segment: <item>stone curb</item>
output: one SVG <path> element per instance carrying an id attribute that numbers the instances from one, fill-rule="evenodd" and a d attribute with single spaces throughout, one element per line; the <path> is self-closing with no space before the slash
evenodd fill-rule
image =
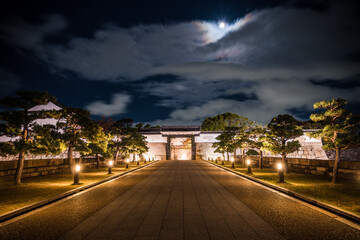
<path id="1" fill-rule="evenodd" d="M 21 208 L 5 214 L 1 215 L 0 216 L 0 223 L 4 222 L 11 219 L 39 208 L 67 197 L 88 189 L 109 181 L 128 174 L 137 170 L 147 167 L 151 165 L 159 162 L 160 161 L 156 161 L 130 170 L 120 173 L 90 184 L 73 189 L 59 195 L 55 196 L 25 207 Z"/>
<path id="2" fill-rule="evenodd" d="M 319 201 L 314 199 L 292 191 L 278 186 L 258 179 L 248 175 L 234 171 L 234 170 L 219 165 L 203 160 L 201 161 L 203 161 L 214 166 L 235 174 L 239 176 L 258 183 L 286 194 L 296 198 L 304 201 L 313 205 L 327 210 L 340 216 L 351 220 L 355 222 L 360 223 L 360 217 L 348 211 L 339 208 Z"/>

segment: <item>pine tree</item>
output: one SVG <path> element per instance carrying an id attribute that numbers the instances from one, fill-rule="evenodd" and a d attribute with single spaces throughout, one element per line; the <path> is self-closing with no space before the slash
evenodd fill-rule
<path id="1" fill-rule="evenodd" d="M 134 128 L 129 132 L 128 132 L 127 136 L 123 137 L 120 143 L 120 151 L 123 155 L 128 156 L 133 153 L 133 160 L 135 160 L 135 155 L 137 154 L 141 155 L 149 150 L 148 146 L 147 145 L 146 137 L 139 133 L 136 128 Z"/>
<path id="2" fill-rule="evenodd" d="M 90 114 L 87 110 L 72 108 L 66 108 L 62 110 L 54 113 L 53 116 L 58 119 L 57 126 L 58 131 L 61 133 L 61 137 L 62 141 L 66 144 L 68 150 L 68 154 L 67 163 L 69 167 L 69 173 L 73 173 L 73 167 L 74 163 L 73 156 L 73 152 L 76 151 L 80 152 L 82 154 L 86 154 L 90 152 L 90 149 L 88 149 L 88 144 L 86 139 L 92 136 L 92 134 L 97 131 L 94 128 L 94 122 L 90 118 Z"/>
<path id="3" fill-rule="evenodd" d="M 17 91 L 17 97 L 6 97 L 0 100 L 0 103 L 9 109 L 14 109 L 0 113 L 0 120 L 2 120 L 1 126 L 0 128 L 1 134 L 12 138 L 10 142 L 2 143 L 0 149 L 2 155 L 9 154 L 18 154 L 18 162 L 16 170 L 14 184 L 20 184 L 25 160 L 25 154 L 32 152 L 37 153 L 57 153 L 62 147 L 56 143 L 56 146 L 52 146 L 45 138 L 36 138 L 37 134 L 51 135 L 50 127 L 36 127 L 37 125 L 35 120 L 47 118 L 50 116 L 50 111 L 28 111 L 33 107 L 37 105 L 44 105 L 50 102 L 56 102 L 56 98 L 45 92 L 31 91 Z M 56 148 L 57 145 L 60 148 Z"/>
<path id="4" fill-rule="evenodd" d="M 323 149 L 328 150 L 335 150 L 335 159 L 333 171 L 332 184 L 338 183 L 338 170 L 340 159 L 340 152 L 350 147 L 354 147 L 359 145 L 359 116 L 354 115 L 345 109 L 345 105 L 347 104 L 347 101 L 343 99 L 333 99 L 330 101 L 321 101 L 314 104 L 314 109 L 326 109 L 322 112 L 317 114 L 312 114 L 310 117 L 311 120 L 315 122 L 320 122 L 324 127 L 320 130 L 308 134 L 313 137 L 321 137 L 323 142 Z"/>
<path id="5" fill-rule="evenodd" d="M 263 150 L 263 141 L 260 139 L 265 136 L 266 132 L 266 128 L 260 125 L 257 125 L 248 132 L 247 145 L 252 148 L 256 149 L 259 151 L 258 154 L 255 154 L 255 152 L 250 152 L 251 153 L 253 153 L 251 155 L 259 155 L 259 169 L 262 169 L 263 157 L 262 148 Z M 248 153 L 249 153 L 250 150 L 247 152 L 247 155 L 249 155 Z"/>
<path id="6" fill-rule="evenodd" d="M 293 139 L 303 135 L 303 131 L 297 126 L 298 121 L 288 114 L 283 115 L 279 115 L 273 118 L 267 126 L 268 130 L 264 136 L 260 138 L 263 142 L 263 147 L 268 150 L 274 154 L 280 154 L 282 158 L 282 162 L 285 169 L 288 174 L 290 171 L 287 162 L 286 155 L 296 151 L 301 147 L 300 143 L 296 140 Z"/>

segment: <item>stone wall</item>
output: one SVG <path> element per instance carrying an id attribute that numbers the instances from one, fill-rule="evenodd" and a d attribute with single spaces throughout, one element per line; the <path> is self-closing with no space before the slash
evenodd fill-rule
<path id="1" fill-rule="evenodd" d="M 302 159 L 304 158 L 288 158 L 289 167 L 292 172 L 305 173 L 316 175 L 320 175 L 327 176 L 331 177 L 333 173 L 334 161 L 332 160 Z M 360 182 L 360 161 L 340 161 L 339 166 L 339 178 L 355 180 Z M 275 168 L 275 163 L 281 161 L 281 157 L 263 157 L 263 166 L 268 167 Z M 252 160 L 252 165 L 256 167 L 258 166 L 259 157 L 257 156 L 246 157 Z"/>
<path id="2" fill-rule="evenodd" d="M 68 167 L 66 163 L 66 159 L 39 159 L 35 160 L 24 160 L 24 167 L 22 177 L 32 177 L 42 175 L 48 175 L 62 173 L 67 171 Z M 13 161 L 0 161 L 0 176 L 7 176 L 14 175 L 15 173 L 18 161 L 11 160 Z M 86 158 L 82 160 L 82 165 L 88 166 L 96 163 L 94 158 Z M 79 161 L 79 159 L 74 159 L 75 161 Z"/>
<path id="3" fill-rule="evenodd" d="M 37 160 L 56 159 L 66 159 L 67 157 L 67 152 L 68 152 L 67 150 L 60 154 L 40 155 L 30 154 L 26 154 L 25 157 L 26 160 Z M 18 160 L 18 155 L 8 155 L 4 157 L 0 156 L 0 162 L 3 161 L 9 161 Z M 76 158 L 80 158 L 80 153 L 76 152 L 73 152 L 73 157 Z"/>
<path id="4" fill-rule="evenodd" d="M 335 160 L 335 151 L 331 150 L 322 150 L 322 143 L 320 139 L 312 138 L 306 135 L 304 135 L 296 139 L 301 145 L 300 149 L 297 151 L 288 155 L 288 158 L 299 158 L 306 159 L 329 160 Z M 360 161 L 360 148 L 354 148 L 352 149 L 348 149 L 341 152 L 340 158 L 344 161 Z M 280 157 L 280 155 L 274 155 L 269 152 L 265 152 L 264 156 L 275 157 Z"/>

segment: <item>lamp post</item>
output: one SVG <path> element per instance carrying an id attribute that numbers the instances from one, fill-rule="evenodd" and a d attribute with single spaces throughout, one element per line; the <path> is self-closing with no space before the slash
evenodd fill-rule
<path id="1" fill-rule="evenodd" d="M 129 159 L 127 159 L 126 162 L 126 169 L 130 168 L 129 167 Z"/>
<path id="2" fill-rule="evenodd" d="M 217 163 L 217 158 L 219 157 L 215 157 L 215 163 Z"/>
<path id="3" fill-rule="evenodd" d="M 75 165 L 74 181 L 74 184 L 79 184 L 79 176 L 81 168 L 80 169 L 80 164 L 76 164 L 78 165 Z"/>
<path id="4" fill-rule="evenodd" d="M 235 158 L 231 158 L 232 166 L 230 167 L 235 168 L 234 159 Z"/>
<path id="5" fill-rule="evenodd" d="M 277 167 L 279 174 L 279 183 L 284 183 L 284 173 L 283 164 L 281 163 L 277 163 Z"/>
<path id="6" fill-rule="evenodd" d="M 248 169 L 247 174 L 252 174 L 251 165 L 251 161 L 252 160 L 248 159 L 247 158 L 246 163 L 248 167 Z"/>
<path id="7" fill-rule="evenodd" d="M 108 174 L 112 174 L 112 167 L 114 163 L 112 160 L 109 160 L 108 163 Z"/>
<path id="8" fill-rule="evenodd" d="M 221 161 L 221 165 L 224 165 L 224 157 L 221 157 L 222 163 Z"/>

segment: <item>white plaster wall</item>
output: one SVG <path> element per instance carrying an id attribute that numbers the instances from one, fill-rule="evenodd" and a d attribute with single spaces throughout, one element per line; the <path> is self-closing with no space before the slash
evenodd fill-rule
<path id="1" fill-rule="evenodd" d="M 217 142 L 216 137 L 220 135 L 221 134 L 213 133 L 209 134 L 200 134 L 200 136 L 195 136 L 195 142 L 198 143 L 210 143 Z"/>
<path id="2" fill-rule="evenodd" d="M 148 135 L 144 134 L 142 135 L 146 137 L 146 141 L 149 143 L 167 143 L 167 137 L 163 137 L 161 134 L 150 134 Z"/>
<path id="3" fill-rule="evenodd" d="M 148 143 L 149 151 L 144 155 L 147 155 L 147 157 L 154 158 L 157 160 L 159 160 L 165 157 L 166 157 L 166 143 Z"/>

